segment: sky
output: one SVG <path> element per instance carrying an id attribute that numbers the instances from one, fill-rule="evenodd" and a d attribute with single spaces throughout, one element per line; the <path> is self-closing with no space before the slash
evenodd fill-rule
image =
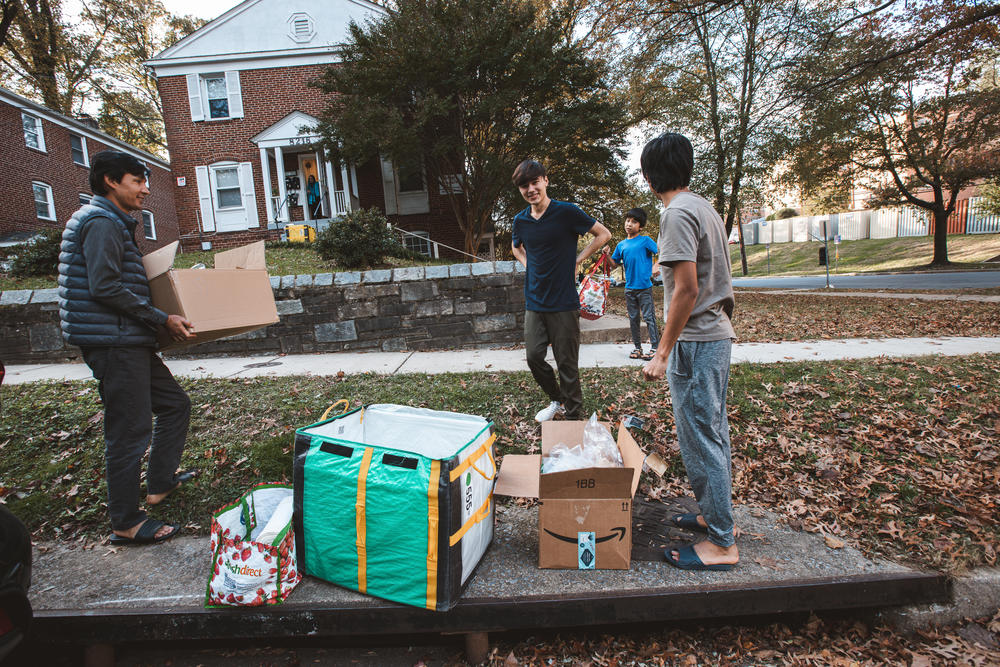
<path id="1" fill-rule="evenodd" d="M 205 19 L 214 19 L 238 4 L 242 0 L 162 0 L 165 7 L 170 13 L 177 15 L 193 15 Z"/>

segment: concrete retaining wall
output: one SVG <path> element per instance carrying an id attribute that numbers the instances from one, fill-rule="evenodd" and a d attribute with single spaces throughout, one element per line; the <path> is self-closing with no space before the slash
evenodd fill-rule
<path id="1" fill-rule="evenodd" d="M 277 277 L 271 277 L 280 323 L 243 335 L 168 352 L 167 356 L 209 356 L 281 353 L 331 352 L 349 350 L 403 351 L 485 346 L 518 342 L 523 340 L 523 266 L 509 261 Z M 0 294 L 0 358 L 6 365 L 66 360 L 79 357 L 79 349 L 65 345 L 60 334 L 57 289 L 7 291 Z"/>

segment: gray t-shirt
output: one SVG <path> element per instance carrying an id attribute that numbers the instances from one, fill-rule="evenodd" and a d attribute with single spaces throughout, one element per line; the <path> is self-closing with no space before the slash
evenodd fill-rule
<path id="1" fill-rule="evenodd" d="M 664 313 L 668 311 L 674 286 L 673 263 L 680 261 L 695 261 L 699 292 L 692 312 L 678 340 L 709 341 L 736 338 L 731 319 L 735 303 L 731 279 L 729 250 L 723 221 L 708 201 L 693 193 L 684 190 L 675 196 L 661 216 L 658 244 L 664 291 Z"/>

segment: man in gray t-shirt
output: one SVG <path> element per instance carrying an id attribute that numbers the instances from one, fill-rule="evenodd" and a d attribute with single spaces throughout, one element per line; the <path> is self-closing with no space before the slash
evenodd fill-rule
<path id="1" fill-rule="evenodd" d="M 695 263 L 698 293 L 692 310 L 677 340 L 708 341 L 736 338 L 731 319 L 735 303 L 731 279 L 728 245 L 723 223 L 719 215 L 705 199 L 686 190 L 676 193 L 661 216 L 658 246 L 664 290 L 664 313 L 669 312 L 671 298 L 675 287 L 674 264 L 683 261 Z"/>
<path id="2" fill-rule="evenodd" d="M 693 168 L 693 148 L 683 135 L 668 133 L 648 142 L 641 156 L 642 173 L 666 210 L 662 213 L 658 243 L 666 315 L 663 331 L 654 356 L 642 370 L 646 380 L 656 380 L 667 374 L 682 459 L 701 513 L 676 515 L 671 519 L 676 526 L 708 532 L 706 541 L 665 551 L 664 558 L 672 565 L 687 570 L 728 570 L 740 560 L 735 542 L 732 510 L 731 457 L 726 405 L 732 340 L 735 336 L 730 319 L 734 306 L 727 239 L 722 221 L 706 200 L 687 190 Z"/>

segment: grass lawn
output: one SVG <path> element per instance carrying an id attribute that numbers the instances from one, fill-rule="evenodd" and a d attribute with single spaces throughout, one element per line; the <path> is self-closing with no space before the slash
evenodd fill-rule
<path id="1" fill-rule="evenodd" d="M 966 301 L 931 301 L 870 297 L 849 297 L 818 294 L 773 294 L 766 291 L 737 293 L 733 324 L 740 342 L 761 342 L 858 337 L 901 337 L 946 335 L 959 336 L 1000 336 L 1000 304 Z M 608 312 L 627 316 L 623 287 L 609 290 Z M 663 321 L 663 288 L 653 286 L 653 295 L 659 323 Z"/>
<path id="2" fill-rule="evenodd" d="M 829 241 L 830 270 L 841 273 L 916 270 L 925 268 L 933 258 L 933 240 L 931 236 L 845 241 L 838 246 Z M 749 276 L 820 274 L 826 271 L 818 262 L 819 248 L 824 247 L 820 241 L 796 243 L 778 243 L 770 245 L 770 271 L 768 271 L 768 247 L 761 244 L 746 246 Z M 979 235 L 948 235 L 948 259 L 955 264 L 954 269 L 999 269 L 1000 264 L 982 264 L 987 260 L 1000 256 L 1000 234 Z M 743 277 L 738 244 L 732 244 L 730 248 L 733 277 Z M 839 261 L 835 257 L 839 251 Z"/>
<path id="3" fill-rule="evenodd" d="M 1000 435 L 1000 355 L 957 358 L 733 366 L 729 407 L 734 453 L 734 491 L 737 502 L 772 509 L 799 529 L 827 533 L 860 546 L 867 553 L 951 571 L 973 565 L 996 564 L 1000 527 L 995 520 L 1000 499 L 996 444 Z M 294 429 L 314 422 L 335 399 L 349 398 L 353 405 L 376 402 L 402 403 L 483 415 L 497 422 L 499 454 L 538 451 L 540 433 L 532 416 L 543 401 L 528 373 L 481 373 L 428 376 L 351 375 L 338 378 L 297 378 L 183 381 L 193 401 L 193 417 L 182 467 L 200 467 L 203 475 L 151 514 L 182 523 L 192 532 L 207 534 L 212 512 L 258 482 L 290 480 Z M 0 496 L 39 538 L 99 540 L 107 535 L 101 408 L 94 382 L 56 382 L 2 387 L 3 422 L 0 426 Z M 674 438 L 667 383 L 645 384 L 635 369 L 583 370 L 585 409 L 613 422 L 630 413 L 647 418 L 647 432 L 639 434 L 640 444 L 671 462 L 666 478 L 644 477 L 641 492 L 653 497 L 688 492 Z"/>

